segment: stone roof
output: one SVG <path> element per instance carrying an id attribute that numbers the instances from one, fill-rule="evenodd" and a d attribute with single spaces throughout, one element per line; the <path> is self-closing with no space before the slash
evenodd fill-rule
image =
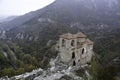
<path id="1" fill-rule="evenodd" d="M 87 39 L 85 42 L 86 44 L 90 45 L 94 44 L 91 40 Z"/>
<path id="2" fill-rule="evenodd" d="M 88 37 L 86 35 L 81 32 L 80 32 L 76 34 L 74 34 L 74 35 L 70 33 L 66 33 L 60 36 L 61 38 L 70 39 L 79 38 L 83 38 Z"/>
<path id="3" fill-rule="evenodd" d="M 67 33 L 60 36 L 62 38 L 69 39 L 73 39 L 74 38 L 73 34 L 69 33 Z"/>
<path id="4" fill-rule="evenodd" d="M 81 32 L 78 32 L 78 33 L 74 35 L 78 38 L 83 38 L 88 37 L 86 35 Z"/>

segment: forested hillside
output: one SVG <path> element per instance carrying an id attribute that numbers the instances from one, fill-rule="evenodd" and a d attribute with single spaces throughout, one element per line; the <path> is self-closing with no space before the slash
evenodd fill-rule
<path id="1" fill-rule="evenodd" d="M 56 0 L 55 2 L 44 8 L 33 12 L 31 12 L 25 15 L 17 17 L 16 19 L 11 21 L 6 24 L 5 24 L 0 27 L 4 27 L 4 30 L 0 32 L 1 37 L 0 42 L 0 75 L 1 77 L 7 75 L 11 77 L 11 76 L 20 74 L 26 72 L 32 71 L 32 70 L 40 67 L 44 69 L 48 68 L 50 59 L 56 57 L 58 52 L 55 49 L 55 45 L 61 34 L 69 32 L 74 34 L 80 31 L 86 34 L 90 39 L 94 41 L 94 49 L 95 55 L 93 61 L 90 63 L 92 66 L 90 70 L 91 74 L 92 74 L 93 78 L 92 80 L 119 80 L 120 72 L 120 40 L 120 5 L 119 6 L 120 2 L 119 0 L 112 0 L 113 2 L 106 0 L 102 0 L 97 2 L 97 0 L 86 0 L 86 2 L 82 0 Z M 102 9 L 100 5 L 100 4 L 103 4 Z M 4 34 L 4 39 L 3 37 Z"/>

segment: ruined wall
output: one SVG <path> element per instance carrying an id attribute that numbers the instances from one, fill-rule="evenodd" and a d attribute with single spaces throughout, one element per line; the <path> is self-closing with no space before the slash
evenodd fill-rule
<path id="1" fill-rule="evenodd" d="M 75 60 L 75 64 L 84 64 L 91 61 L 91 59 L 93 55 L 93 45 L 89 45 L 84 43 L 81 48 L 78 49 L 77 46 L 77 42 L 85 42 L 86 38 L 72 39 L 66 39 L 60 38 L 58 44 L 59 44 L 60 60 L 65 63 L 70 63 L 71 61 L 72 64 L 70 65 L 73 65 L 73 60 L 74 62 Z M 71 42 L 74 41 L 74 45 L 72 47 Z M 63 39 L 65 43 L 64 42 L 64 47 L 63 44 Z M 74 51 L 74 56 L 73 54 Z"/>

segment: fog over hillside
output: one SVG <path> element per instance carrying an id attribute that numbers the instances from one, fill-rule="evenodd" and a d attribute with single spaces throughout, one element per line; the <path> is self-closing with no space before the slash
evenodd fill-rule
<path id="1" fill-rule="evenodd" d="M 10 16 L 8 17 L 0 17 L 0 23 L 7 22 L 8 22 L 18 17 L 19 16 Z"/>

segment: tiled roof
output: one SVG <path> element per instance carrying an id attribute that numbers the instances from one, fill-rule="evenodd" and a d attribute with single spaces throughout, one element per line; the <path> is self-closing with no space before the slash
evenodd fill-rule
<path id="1" fill-rule="evenodd" d="M 74 34 L 74 35 L 70 33 L 66 33 L 60 36 L 61 38 L 70 39 L 79 38 L 83 38 L 88 37 L 86 35 L 81 32 L 80 32 L 76 34 Z"/>
<path id="2" fill-rule="evenodd" d="M 69 33 L 67 33 L 60 36 L 62 38 L 69 39 L 73 39 L 74 38 L 73 34 Z"/>
<path id="3" fill-rule="evenodd" d="M 91 40 L 87 39 L 85 42 L 86 44 L 90 45 L 94 44 Z"/>
<path id="4" fill-rule="evenodd" d="M 83 38 L 88 37 L 86 35 L 81 32 L 78 33 L 74 35 L 78 38 Z"/>

